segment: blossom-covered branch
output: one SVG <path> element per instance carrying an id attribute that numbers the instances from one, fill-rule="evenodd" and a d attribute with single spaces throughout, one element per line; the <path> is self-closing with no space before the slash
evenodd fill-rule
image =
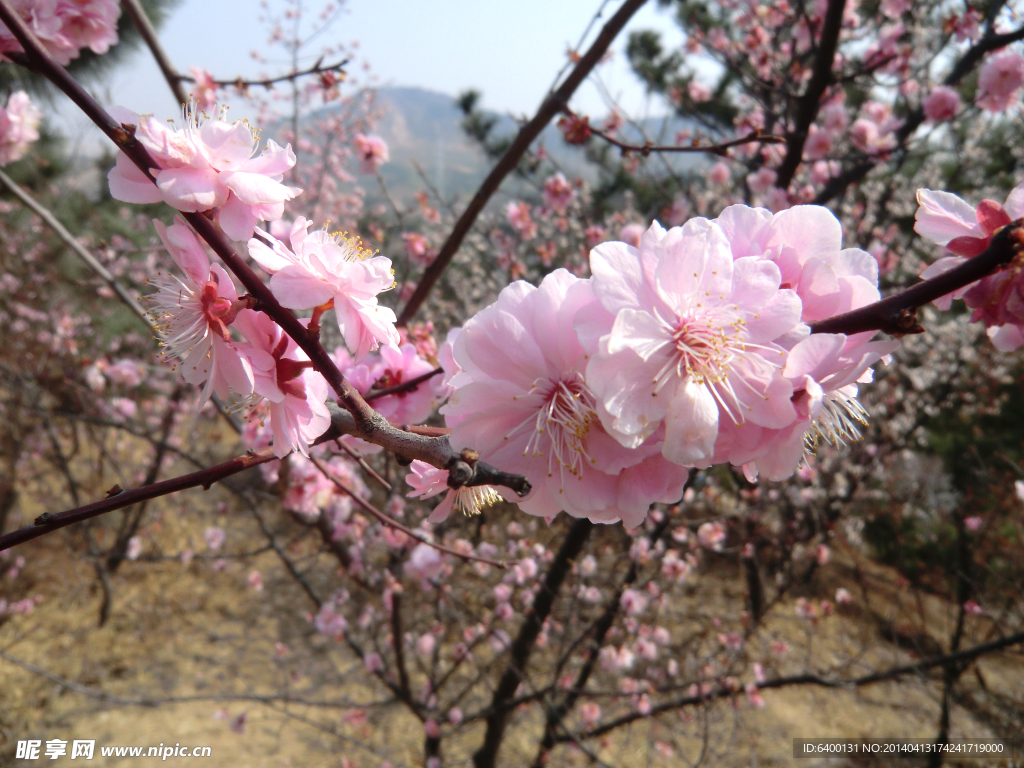
<path id="1" fill-rule="evenodd" d="M 984 251 L 952 269 L 874 303 L 811 324 L 812 333 L 840 333 L 851 334 L 879 330 L 892 334 L 921 333 L 924 329 L 917 323 L 916 309 L 974 283 L 1011 263 L 1024 249 L 1024 220 L 1017 220 L 999 230 Z"/>
<path id="2" fill-rule="evenodd" d="M 417 459 L 437 467 L 450 470 L 449 483 L 456 487 L 475 476 L 472 468 L 438 440 L 399 430 L 367 404 L 357 389 L 347 381 L 320 342 L 317 334 L 310 333 L 304 324 L 283 306 L 275 295 L 236 252 L 221 229 L 205 215 L 204 207 L 182 210 L 182 216 L 240 280 L 258 310 L 270 317 L 308 358 L 313 368 L 321 374 L 354 419 L 355 426 L 353 434 L 410 460 Z M 118 124 L 49 54 L 6 0 L 0 0 L 0 20 L 6 24 L 24 48 L 26 62 L 60 89 L 94 121 L 136 167 L 141 176 L 119 168 L 124 185 L 131 190 L 134 185 L 157 182 L 153 171 L 163 167 L 135 136 L 135 126 Z M 522 496 L 530 486 L 523 477 L 512 482 Z M 213 382 L 212 373 L 208 386 Z"/>

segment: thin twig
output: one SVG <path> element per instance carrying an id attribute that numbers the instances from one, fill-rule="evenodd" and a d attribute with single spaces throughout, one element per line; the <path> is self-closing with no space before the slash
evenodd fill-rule
<path id="1" fill-rule="evenodd" d="M 159 41 L 157 34 L 150 20 L 138 0 L 122 0 L 122 6 L 148 47 L 179 105 L 184 105 L 190 100 L 181 85 L 183 77 L 177 72 Z"/>
<path id="2" fill-rule="evenodd" d="M 488 565 L 503 569 L 508 568 L 508 563 L 470 554 L 462 553 L 431 541 L 395 520 L 368 502 L 339 480 L 321 460 L 311 457 L 311 460 L 321 473 L 354 501 L 359 506 L 378 520 L 382 524 L 400 531 L 414 540 L 427 545 L 443 553 L 451 555 L 464 560 L 484 563 Z"/>
<path id="3" fill-rule="evenodd" d="M 389 395 L 393 395 L 411 391 L 416 389 L 420 384 L 444 372 L 443 368 L 438 367 L 431 371 L 409 380 L 400 383 L 390 387 L 377 390 L 371 390 L 364 398 L 367 402 L 371 402 L 376 399 Z"/>
<path id="4" fill-rule="evenodd" d="M 322 57 L 313 66 L 303 70 L 292 71 L 286 74 L 275 77 L 253 80 L 247 80 L 240 77 L 233 80 L 224 80 L 212 79 L 212 83 L 218 86 L 239 88 L 240 90 L 249 87 L 263 87 L 269 89 L 275 84 L 283 82 L 290 82 L 305 76 L 339 71 L 350 62 L 347 58 L 333 64 L 322 66 Z M 196 79 L 192 76 L 179 74 L 176 78 L 180 81 L 194 83 Z"/>
<path id="5" fill-rule="evenodd" d="M 639 145 L 627 143 L 619 140 L 607 133 L 591 126 L 590 130 L 591 134 L 622 150 L 623 154 L 636 153 L 646 158 L 653 153 L 708 153 L 728 158 L 730 148 L 751 143 L 772 144 L 781 144 L 786 143 L 786 138 L 773 135 L 763 135 L 760 130 L 756 130 L 747 136 L 718 144 L 710 145 L 700 145 L 697 139 L 690 145 L 656 145 L 649 141 Z"/>

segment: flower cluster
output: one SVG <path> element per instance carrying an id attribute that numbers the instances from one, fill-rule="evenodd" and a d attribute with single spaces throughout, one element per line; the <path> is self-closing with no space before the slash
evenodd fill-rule
<path id="1" fill-rule="evenodd" d="M 920 276 L 927 279 L 943 274 L 983 252 L 988 246 L 994 233 L 1000 228 L 1024 216 L 1024 183 L 1013 189 L 1003 204 L 984 199 L 975 208 L 952 193 L 925 189 L 918 190 L 917 197 L 919 205 L 915 218 L 915 232 L 945 248 L 951 255 L 943 256 L 925 269 Z M 972 322 L 983 322 L 994 345 L 1002 351 L 1012 351 L 1024 346 L 1024 281 L 1021 276 L 1023 264 L 1019 256 L 1008 267 L 943 297 L 934 303 L 941 309 L 948 310 L 954 299 L 963 299 L 972 311 Z"/>
<path id="2" fill-rule="evenodd" d="M 6 165 L 19 159 L 23 156 L 29 145 L 39 139 L 38 127 L 43 115 L 24 91 L 18 91 L 10 95 L 5 108 L 0 108 L 0 166 Z"/>
<path id="3" fill-rule="evenodd" d="M 174 130 L 152 116 L 143 117 L 122 108 L 116 116 L 122 123 L 135 126 L 135 136 L 159 165 L 152 171 L 157 186 L 122 152 L 118 153 L 115 167 L 108 174 L 111 195 L 116 199 L 133 203 L 153 203 L 163 201 L 182 212 L 215 211 L 217 223 L 230 238 L 240 240 L 251 237 L 258 220 L 277 220 L 284 214 L 284 203 L 300 194 L 301 190 L 282 183 L 283 174 L 295 165 L 296 158 L 290 144 L 283 148 L 270 139 L 258 157 L 254 155 L 259 140 L 245 120 L 231 123 L 221 119 L 202 120 L 195 112 L 186 109 L 183 128 Z"/>
<path id="4" fill-rule="evenodd" d="M 801 205 L 778 214 L 739 205 L 728 208 L 716 221 L 699 218 L 667 231 L 655 222 L 635 246 L 619 242 L 601 243 L 590 254 L 591 279 L 581 279 L 562 269 L 547 275 L 538 288 L 519 281 L 504 289 L 496 302 L 470 319 L 452 341 L 450 355 L 441 354 L 453 393 L 443 408 L 454 448 L 474 447 L 486 461 L 529 478 L 534 490 L 518 504 L 527 512 L 550 518 L 561 510 L 596 521 L 639 525 L 652 503 L 677 501 L 687 474 L 683 469 L 727 462 L 744 468 L 749 477 L 787 478 L 820 439 L 834 444 L 857 438 L 866 413 L 856 400 L 858 382 L 870 381 L 870 368 L 899 344 L 869 341 L 872 335 L 810 334 L 807 323 L 878 300 L 876 260 L 864 251 L 841 248 L 841 225 L 826 208 Z M 424 496 L 433 488 L 422 469 L 412 482 Z"/>
<path id="5" fill-rule="evenodd" d="M 73 59 L 79 56 L 80 50 L 87 47 L 97 54 L 103 54 L 118 42 L 117 25 L 121 10 L 118 0 L 13 0 L 11 5 L 48 52 L 62 65 L 66 66 Z M 0 24 L 0 54 L 22 52 L 21 45 L 5 25 Z"/>

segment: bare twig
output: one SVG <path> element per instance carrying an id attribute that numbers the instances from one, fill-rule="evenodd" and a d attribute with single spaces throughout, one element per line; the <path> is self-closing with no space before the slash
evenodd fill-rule
<path id="1" fill-rule="evenodd" d="M 415 390 L 422 383 L 427 381 L 435 376 L 444 373 L 443 368 L 439 367 L 431 371 L 409 380 L 390 387 L 377 390 L 371 390 L 364 398 L 367 402 L 371 402 L 376 399 L 389 395 L 395 395 Z"/>
<path id="2" fill-rule="evenodd" d="M 506 176 L 515 169 L 523 155 L 551 120 L 565 108 L 574 92 L 604 55 L 611 43 L 633 15 L 643 6 L 646 0 L 626 0 L 603 28 L 588 51 L 579 61 L 561 86 L 547 97 L 533 118 L 522 127 L 505 153 L 481 185 L 457 222 L 433 262 L 427 268 L 418 285 L 399 316 L 398 325 L 405 325 L 415 316 L 435 284 L 449 264 L 480 213 Z"/>
<path id="3" fill-rule="evenodd" d="M 284 82 L 290 82 L 305 76 L 339 71 L 350 62 L 347 58 L 332 64 L 322 65 L 322 58 L 311 67 L 300 70 L 294 70 L 283 75 L 270 78 L 247 80 L 240 77 L 232 80 L 224 80 L 212 79 L 214 85 L 227 87 L 231 86 L 241 89 L 249 87 L 262 87 L 270 89 L 276 84 Z M 178 80 L 193 83 L 197 80 L 192 76 L 186 75 L 177 75 Z"/>
<path id="4" fill-rule="evenodd" d="M 697 139 L 690 145 L 656 145 L 649 141 L 642 144 L 632 144 L 621 141 L 607 133 L 591 126 L 590 130 L 591 134 L 622 150 L 623 154 L 636 153 L 646 158 L 653 153 L 707 153 L 725 157 L 729 156 L 728 150 L 733 147 L 754 143 L 769 144 L 781 144 L 786 143 L 786 138 L 773 135 L 763 135 L 759 129 L 745 137 L 714 145 L 700 145 Z"/>
<path id="5" fill-rule="evenodd" d="M 122 6 L 150 50 L 156 62 L 180 106 L 185 104 L 190 100 L 181 85 L 183 78 L 176 70 L 161 45 L 156 32 L 150 20 L 138 0 L 122 0 Z"/>

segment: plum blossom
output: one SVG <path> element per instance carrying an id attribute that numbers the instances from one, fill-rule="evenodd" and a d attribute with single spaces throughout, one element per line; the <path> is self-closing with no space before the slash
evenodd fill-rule
<path id="1" fill-rule="evenodd" d="M 985 251 L 997 229 L 1024 216 L 1024 183 L 1012 189 L 1004 204 L 985 199 L 974 208 L 957 196 L 947 192 L 919 189 L 917 195 L 919 207 L 915 217 L 915 232 L 939 245 L 944 245 L 953 255 L 941 257 L 921 273 L 921 278 L 930 279 L 948 271 Z M 952 292 L 934 302 L 939 309 L 948 309 L 954 299 L 962 298 L 973 311 L 971 321 L 985 323 L 994 346 L 1002 351 L 1012 351 L 1024 346 L 1024 281 L 1017 267 L 998 271 L 976 282 Z"/>
<path id="2" fill-rule="evenodd" d="M 443 569 L 443 560 L 440 552 L 433 547 L 425 543 L 419 543 L 411 552 L 404 566 L 404 574 L 414 580 L 422 582 L 429 581 L 438 577 Z"/>
<path id="3" fill-rule="evenodd" d="M 726 531 L 724 526 L 718 522 L 708 522 L 701 525 L 698 530 L 698 539 L 703 546 L 714 551 L 722 551 L 726 540 Z"/>
<path id="4" fill-rule="evenodd" d="M 1018 90 L 1024 83 L 1024 55 L 1015 50 L 1005 49 L 989 57 L 981 69 L 978 80 L 978 90 L 975 101 L 982 108 L 991 112 L 1004 112 L 1017 101 Z"/>
<path id="5" fill-rule="evenodd" d="M 406 253 L 411 261 L 420 266 L 426 266 L 431 262 L 436 254 L 430 247 L 427 238 L 421 234 L 413 232 L 406 232 L 401 235 L 404 242 Z"/>
<path id="6" fill-rule="evenodd" d="M 184 129 L 173 129 L 152 116 L 141 117 L 122 108 L 116 111 L 121 123 L 136 125 L 135 135 L 159 166 L 152 170 L 156 187 L 123 152 L 119 152 L 114 167 L 108 174 L 111 195 L 116 199 L 131 203 L 150 203 L 163 201 L 182 212 L 216 211 L 216 221 L 230 238 L 240 240 L 251 237 L 257 220 L 277 220 L 284 214 L 284 203 L 300 194 L 302 190 L 282 184 L 283 173 L 295 166 L 296 158 L 290 145 L 282 148 L 270 139 L 262 152 L 254 157 L 259 140 L 245 120 L 230 123 L 220 119 L 201 120 L 191 104 L 184 112 Z"/>
<path id="7" fill-rule="evenodd" d="M 225 534 L 222 528 L 216 527 L 208 527 L 204 534 L 204 539 L 208 548 L 212 551 L 217 551 L 222 545 L 225 539 Z"/>
<path id="8" fill-rule="evenodd" d="M 712 95 L 711 90 L 707 87 L 692 79 L 688 84 L 688 94 L 691 100 L 697 103 L 701 103 L 709 101 Z"/>
<path id="9" fill-rule="evenodd" d="M 527 240 L 531 240 L 537 236 L 537 227 L 531 216 L 529 204 L 521 201 L 518 202 L 510 202 L 506 209 L 506 215 L 510 224 L 517 232 L 522 239 Z"/>
<path id="10" fill-rule="evenodd" d="M 11 4 L 14 10 L 26 23 L 48 52 L 63 66 L 67 66 L 71 60 L 78 57 L 81 49 L 87 47 L 97 54 L 104 54 L 118 41 L 117 22 L 120 15 L 120 3 L 115 0 L 15 0 Z M 0 24 L 0 52 L 22 52 L 22 47 L 5 25 Z"/>
<path id="11" fill-rule="evenodd" d="M 355 239 L 321 230 L 307 233 L 310 222 L 300 216 L 292 227 L 289 238 L 291 247 L 261 230 L 256 230 L 270 245 L 257 238 L 249 239 L 249 255 L 266 271 L 272 275 L 269 287 L 283 306 L 293 309 L 333 306 L 340 331 L 350 352 L 359 360 L 382 344 L 398 347 L 400 340 L 395 324 L 397 317 L 392 309 L 378 304 L 377 295 L 394 287 L 395 283 L 390 260 L 382 256 L 374 256 Z"/>
<path id="12" fill-rule="evenodd" d="M 432 523 L 437 523 L 446 519 L 453 510 L 468 516 L 478 514 L 484 509 L 498 502 L 501 498 L 494 487 L 486 485 L 454 489 L 447 486 L 448 470 L 439 469 L 419 460 L 414 460 L 410 466 L 410 473 L 405 480 L 413 490 L 407 496 L 425 499 L 447 491 L 445 498 L 434 510 L 427 520 Z"/>
<path id="13" fill-rule="evenodd" d="M 435 367 L 419 355 L 415 346 L 411 344 L 403 344 L 399 349 L 387 345 L 380 348 L 380 363 L 373 368 L 377 378 L 376 384 L 378 388 L 390 388 L 432 372 Z M 419 424 L 430 415 L 434 405 L 434 393 L 428 383 L 424 382 L 411 391 L 379 397 L 373 400 L 373 407 L 392 422 L 404 424 Z"/>
<path id="14" fill-rule="evenodd" d="M 199 403 L 204 403 L 213 392 L 226 401 L 231 389 L 243 398 L 253 394 L 254 378 L 249 361 L 240 354 L 229 330 L 239 311 L 238 295 L 229 274 L 217 263 L 211 264 L 205 249 L 198 238 L 181 218 L 169 227 L 154 219 L 154 225 L 163 244 L 183 273 L 183 277 L 159 274 L 149 282 L 159 290 L 146 297 L 159 339 L 166 350 L 165 357 L 177 366 L 183 381 L 203 387 Z"/>
<path id="15" fill-rule="evenodd" d="M 254 392 L 266 399 L 274 437 L 273 446 L 275 455 L 280 458 L 295 450 L 306 456 L 312 442 L 326 431 L 330 424 L 330 414 L 325 404 L 328 394 L 327 381 L 313 369 L 307 356 L 281 328 L 265 314 L 244 308 L 237 314 L 235 326 L 248 343 L 239 345 L 239 349 L 249 361 L 254 381 Z"/>
<path id="16" fill-rule="evenodd" d="M 0 166 L 6 165 L 23 157 L 29 145 L 39 139 L 38 127 L 42 118 L 41 112 L 24 91 L 17 91 L 10 95 L 5 108 L 0 108 Z"/>
<path id="17" fill-rule="evenodd" d="M 386 142 L 378 136 L 372 135 L 357 134 L 354 139 L 355 146 L 361 163 L 360 167 L 361 173 L 372 174 L 385 163 L 389 160 L 389 151 Z"/>
<path id="18" fill-rule="evenodd" d="M 510 497 L 527 513 L 553 518 L 560 510 L 598 522 L 624 521 L 631 528 L 640 523 L 654 501 L 674 502 L 681 496 L 685 474 L 661 459 L 654 443 L 628 449 L 611 438 L 599 420 L 595 395 L 584 373 L 587 357 L 572 328 L 578 311 L 595 302 L 590 284 L 561 268 L 546 276 L 538 288 L 518 280 L 503 290 L 496 301 L 467 322 L 454 342 L 453 359 L 461 368 L 456 391 L 441 410 L 453 432 L 449 438 L 454 449 L 473 447 L 487 462 L 527 477 L 534 487 L 524 499 Z"/>
<path id="19" fill-rule="evenodd" d="M 624 225 L 619 232 L 619 240 L 635 247 L 639 247 L 641 238 L 646 230 L 644 225 L 636 223 Z"/>
<path id="20" fill-rule="evenodd" d="M 954 118 L 960 109 L 961 101 L 959 94 L 956 90 L 948 86 L 940 85 L 933 90 L 922 102 L 922 109 L 927 119 L 934 123 L 945 122 Z"/>
<path id="21" fill-rule="evenodd" d="M 723 228 L 704 219 L 693 219 L 681 228 L 665 231 L 656 221 L 645 234 L 639 249 L 620 243 L 604 243 L 591 251 L 592 282 L 599 305 L 579 314 L 575 325 L 589 357 L 586 373 L 603 427 L 622 445 L 635 448 L 664 425 L 663 456 L 676 464 L 690 465 L 710 459 L 721 420 L 781 429 L 797 418 L 791 402 L 792 385 L 779 375 L 787 356 L 775 339 L 800 331 L 800 301 L 795 291 L 780 288 L 782 277 L 778 266 L 764 258 L 734 258 Z"/>
<path id="22" fill-rule="evenodd" d="M 212 110 L 216 107 L 217 101 L 217 91 L 219 87 L 214 81 L 210 72 L 198 67 L 190 67 L 189 69 L 194 79 L 194 87 L 190 95 L 196 102 L 200 111 Z"/>
<path id="23" fill-rule="evenodd" d="M 543 198 L 546 205 L 559 213 L 564 213 L 577 194 L 561 172 L 546 178 L 543 188 Z"/>

